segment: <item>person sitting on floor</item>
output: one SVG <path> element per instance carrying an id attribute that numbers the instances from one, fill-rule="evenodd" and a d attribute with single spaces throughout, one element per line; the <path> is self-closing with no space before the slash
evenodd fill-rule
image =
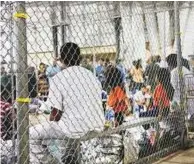
<path id="1" fill-rule="evenodd" d="M 110 91 L 107 102 L 107 109 L 113 108 L 112 109 L 114 110 L 115 114 L 115 126 L 121 125 L 123 123 L 124 119 L 125 112 L 128 110 L 129 104 L 129 98 L 128 98 L 125 90 L 125 86 L 123 83 L 122 74 L 119 69 L 113 66 L 108 66 L 106 73 L 105 72 L 106 82 L 107 86 L 110 86 Z"/>
<path id="2" fill-rule="evenodd" d="M 170 101 L 172 101 L 174 94 L 175 90 L 172 85 L 171 83 L 171 79 L 169 70 L 165 68 L 160 68 L 157 78 L 157 85 L 154 91 L 153 98 L 154 102 L 154 106 L 157 110 L 156 115 L 160 115 L 158 116 L 163 117 L 169 116 L 168 115 L 170 111 Z"/>
<path id="3" fill-rule="evenodd" d="M 105 120 L 104 116 L 104 112 L 102 104 L 102 87 L 100 83 L 93 73 L 85 68 L 80 66 L 80 49 L 77 44 L 70 42 L 63 44 L 60 50 L 61 62 L 65 65 L 65 69 L 55 75 L 50 82 L 49 94 L 46 103 L 51 108 L 50 121 L 45 122 L 34 126 L 29 129 L 29 134 L 31 142 L 35 141 L 35 143 L 41 151 L 43 148 L 42 143 L 36 144 L 36 140 L 47 139 L 52 139 L 52 138 L 64 140 L 65 150 L 61 152 L 62 154 L 61 161 L 66 164 L 79 164 L 80 155 L 79 148 L 81 138 L 92 133 L 101 133 L 104 129 Z M 31 150 L 32 154 L 36 151 Z M 49 163 L 48 161 L 45 163 Z"/>
<path id="4" fill-rule="evenodd" d="M 149 93 L 150 87 L 143 84 L 140 91 L 137 91 L 134 96 L 134 111 L 142 112 L 145 111 L 143 112 L 147 111 L 147 105 L 148 107 L 147 103 L 147 99 L 150 99 L 151 97 L 151 95 Z"/>
<path id="5" fill-rule="evenodd" d="M 0 110 L 1 124 L 1 128 L 0 132 L 1 134 L 1 138 L 4 140 L 10 140 L 12 138 L 13 134 L 13 121 L 14 121 L 16 117 L 15 113 L 12 112 L 14 112 L 14 108 L 12 107 L 11 103 L 7 101 L 6 97 L 8 97 L 7 94 L 9 94 L 6 89 L 2 84 L 1 87 L 1 91 L 0 106 Z"/>

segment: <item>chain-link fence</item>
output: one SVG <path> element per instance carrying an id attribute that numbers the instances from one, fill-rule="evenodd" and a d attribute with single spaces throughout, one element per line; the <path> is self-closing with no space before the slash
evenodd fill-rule
<path id="1" fill-rule="evenodd" d="M 188 91 L 185 95 L 187 82 L 184 77 L 188 74 L 192 77 L 192 59 L 189 64 L 188 58 L 194 54 L 194 2 L 188 2 L 7 2 L 1 1 L 1 8 L 1 135 L 1 155 L 2 163 L 17 163 L 21 164 L 28 163 L 73 163 L 105 163 L 148 163 L 179 149 L 185 146 L 188 128 L 188 121 L 192 122 L 194 111 L 192 102 L 187 101 Z M 191 79 L 189 84 L 194 84 Z"/>

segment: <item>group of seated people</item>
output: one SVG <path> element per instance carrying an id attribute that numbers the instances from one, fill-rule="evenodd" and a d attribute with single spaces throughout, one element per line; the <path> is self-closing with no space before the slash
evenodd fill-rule
<path id="1" fill-rule="evenodd" d="M 171 102 L 174 94 L 174 88 L 173 88 L 171 83 L 170 82 L 170 72 L 165 68 L 160 68 L 156 80 L 157 84 L 153 92 L 151 92 L 151 86 L 143 84 L 141 86 L 140 90 L 137 89 L 129 94 L 128 96 L 126 89 L 129 89 L 122 82 L 122 77 L 120 72 L 116 67 L 112 66 L 110 66 L 107 70 L 106 76 L 108 85 L 111 87 L 107 101 L 106 108 L 108 110 L 112 110 L 114 111 L 115 121 L 115 126 L 121 125 L 123 122 L 125 117 L 129 116 L 133 114 L 138 117 L 151 117 L 155 116 L 156 117 L 158 116 L 163 117 L 167 116 L 170 110 L 170 100 Z"/>
<path id="2" fill-rule="evenodd" d="M 124 120 L 124 118 L 132 114 L 138 117 L 157 117 L 161 118 L 167 117 L 173 104 L 177 104 L 175 108 L 180 109 L 180 94 L 186 94 L 184 93 L 180 93 L 180 83 L 178 70 L 177 63 L 177 54 L 170 54 L 166 59 L 166 64 L 169 66 L 165 67 L 161 66 L 161 61 L 157 58 L 148 64 L 144 73 L 145 77 L 146 75 L 148 79 L 144 79 L 143 75 L 143 71 L 141 65 L 141 61 L 139 60 L 134 63 L 134 69 L 133 67 L 130 74 L 134 76 L 129 84 L 124 84 L 122 79 L 122 75 L 118 68 L 111 65 L 107 70 L 105 74 L 107 81 L 106 81 L 111 88 L 110 92 L 108 94 L 107 104 L 106 109 L 113 110 L 115 114 L 115 125 L 121 125 Z M 185 90 L 194 88 L 194 75 L 190 72 L 190 68 L 187 60 L 182 57 L 183 84 L 182 84 Z M 190 118 L 194 113 L 192 100 L 188 100 L 188 105 L 186 110 L 188 111 L 188 118 Z M 190 81 L 184 76 L 189 75 Z M 139 78 L 142 80 L 135 80 Z M 190 86 L 187 84 L 190 83 Z M 139 71 L 139 73 L 136 72 Z M 141 77 L 140 75 L 141 71 Z"/>

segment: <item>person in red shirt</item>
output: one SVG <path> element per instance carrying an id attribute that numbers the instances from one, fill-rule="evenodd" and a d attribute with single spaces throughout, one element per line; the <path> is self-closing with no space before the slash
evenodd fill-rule
<path id="1" fill-rule="evenodd" d="M 13 134 L 13 121 L 15 118 L 12 112 L 14 111 L 14 110 L 10 102 L 7 101 L 5 97 L 7 97 L 8 92 L 6 91 L 5 86 L 4 88 L 1 84 L 1 89 L 0 106 L 0 111 L 1 127 L 0 131 L 1 137 L 3 140 L 8 140 L 12 138 Z"/>
<path id="2" fill-rule="evenodd" d="M 105 74 L 107 87 L 108 85 L 110 88 L 109 96 L 108 97 L 107 104 L 108 108 L 112 108 L 114 110 L 115 114 L 115 126 L 121 125 L 122 124 L 124 119 L 124 115 L 127 110 L 129 106 L 129 100 L 126 93 L 124 85 L 122 81 L 122 75 L 120 71 L 116 67 L 112 66 L 108 66 L 106 73 Z"/>
<path id="3" fill-rule="evenodd" d="M 157 85 L 154 91 L 153 96 L 153 103 L 155 107 L 159 110 L 159 115 L 163 117 L 167 116 L 170 110 L 170 101 L 172 101 L 174 93 L 174 89 L 170 81 L 170 71 L 165 68 L 160 68 L 160 69 L 157 76 Z"/>

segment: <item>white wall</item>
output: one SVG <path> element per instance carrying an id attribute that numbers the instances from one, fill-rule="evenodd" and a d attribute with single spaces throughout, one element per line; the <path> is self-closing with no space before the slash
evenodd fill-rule
<path id="1" fill-rule="evenodd" d="M 67 29 L 67 36 L 66 41 L 76 42 L 81 47 L 116 45 L 113 17 L 113 2 L 86 3 L 86 2 L 81 5 L 75 3 L 67 8 L 67 18 L 66 20 L 69 25 Z M 122 29 L 121 38 L 121 57 L 125 59 L 124 63 L 126 67 L 130 67 L 133 60 L 141 58 L 145 61 L 146 54 L 145 47 L 145 38 L 142 14 L 142 10 L 139 4 L 135 1 L 131 9 L 130 2 L 121 2 Z M 42 2 L 42 6 L 27 7 L 27 12 L 29 16 L 27 20 L 27 35 L 28 43 L 27 47 L 29 53 L 33 54 L 53 51 L 52 38 L 51 22 L 49 14 L 51 11 L 50 7 Z M 188 9 L 181 10 L 180 15 L 180 19 L 182 36 L 182 48 L 183 56 L 187 57 L 189 55 L 194 53 L 194 8 L 190 10 Z M 161 12 L 157 14 L 159 23 L 159 31 L 163 54 L 167 55 L 172 51 L 168 49 L 169 41 L 168 37 L 169 33 L 169 17 L 168 12 Z M 154 15 L 152 8 L 147 8 L 144 10 L 146 13 L 146 22 L 148 26 L 149 37 L 151 45 L 151 51 L 152 55 L 158 54 L 158 51 L 156 25 L 154 21 Z M 9 28 L 5 22 L 4 27 L 6 32 L 1 40 L 4 44 L 0 51 L 2 55 L 0 57 L 5 56 L 6 60 L 10 60 L 10 55 L 8 50 L 10 49 L 9 39 Z M 60 7 L 58 6 L 53 9 L 56 11 L 57 17 L 56 23 L 60 23 Z M 43 61 L 48 60 L 51 64 L 51 57 L 39 55 L 37 58 L 41 57 Z M 28 63 L 33 65 L 34 61 L 31 56 L 28 57 L 29 62 Z M 60 38 L 61 34 L 59 29 L 59 45 L 61 45 Z M 163 7 L 158 6 L 157 9 L 161 10 Z M 189 17 L 187 16 L 189 10 Z M 160 3 L 164 5 L 164 2 Z M 188 7 L 188 4 L 184 5 Z M 36 58 L 35 54 L 33 58 Z M 130 15 L 132 11 L 132 16 Z"/>

